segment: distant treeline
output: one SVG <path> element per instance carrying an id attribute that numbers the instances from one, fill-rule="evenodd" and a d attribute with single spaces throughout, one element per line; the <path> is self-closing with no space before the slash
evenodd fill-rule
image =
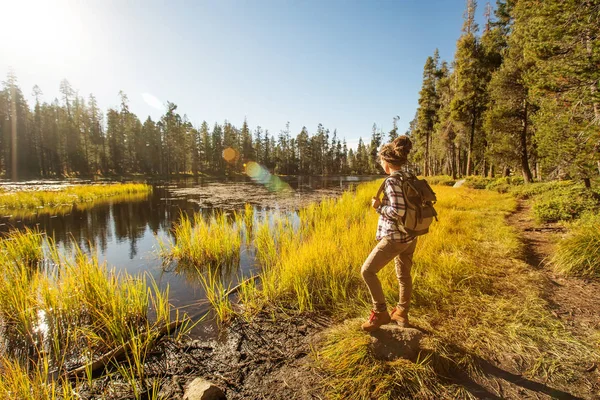
<path id="1" fill-rule="evenodd" d="M 258 126 L 252 132 L 246 120 L 239 129 L 227 121 L 210 127 L 205 121 L 197 128 L 184 116 L 179 115 L 175 104 L 168 101 L 165 114 L 156 122 L 149 117 L 143 122 L 129 109 L 127 96 L 120 91 L 120 107 L 108 109 L 106 113 L 99 109 L 95 97 L 91 95 L 85 100 L 64 79 L 60 85 L 61 98 L 48 103 L 42 101 L 42 92 L 38 86 L 33 87 L 34 105 L 30 107 L 17 83 L 15 75 L 11 71 L 0 92 L 0 172 L 13 178 L 13 127 L 16 134 L 16 170 L 18 178 L 51 177 L 103 174 L 123 175 L 137 173 L 167 176 L 183 173 L 222 175 L 244 171 L 244 163 L 255 160 L 277 174 L 371 174 L 380 172 L 376 156 L 383 134 L 374 124 L 370 143 L 365 144 L 361 137 L 356 150 L 347 147 L 346 142 L 320 124 L 311 136 L 306 127 L 293 137 L 288 126 L 276 136 Z M 396 136 L 396 123 L 390 135 Z M 229 147 L 235 151 L 222 152 Z"/>
<path id="2" fill-rule="evenodd" d="M 461 36 L 458 40 L 453 63 L 440 62 L 437 52 L 426 60 L 417 113 L 410 130 L 416 142 L 415 160 L 427 175 L 446 174 L 456 176 L 473 174 L 490 175 L 519 171 L 527 182 L 533 179 L 570 177 L 584 180 L 589 185 L 591 179 L 599 174 L 600 162 L 600 0 L 567 1 L 563 0 L 498 0 L 493 15 L 489 3 L 485 11 L 486 21 L 481 36 L 474 20 L 476 0 L 468 0 Z"/>

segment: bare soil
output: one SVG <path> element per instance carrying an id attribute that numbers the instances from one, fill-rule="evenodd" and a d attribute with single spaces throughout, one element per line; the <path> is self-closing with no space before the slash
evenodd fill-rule
<path id="1" fill-rule="evenodd" d="M 544 278 L 545 297 L 554 316 L 559 319 L 574 337 L 584 342 L 590 342 L 590 338 L 600 332 L 600 281 L 565 276 L 555 273 L 550 262 L 554 249 L 554 244 L 566 234 L 566 229 L 559 224 L 554 223 L 546 224 L 539 224 L 535 222 L 532 216 L 530 205 L 520 200 L 516 212 L 509 216 L 508 223 L 516 228 L 522 239 L 524 246 L 524 258 L 528 265 L 533 269 L 541 273 Z M 600 399 L 600 359 L 596 363 L 586 366 L 574 380 L 579 384 L 571 386 L 572 392 L 584 398 Z"/>
<path id="2" fill-rule="evenodd" d="M 321 378 L 312 365 L 311 346 L 316 334 L 332 323 L 328 318 L 308 313 L 291 316 L 262 313 L 249 322 L 238 318 L 215 340 L 193 340 L 183 343 L 169 341 L 163 344 L 164 352 L 150 364 L 149 370 L 155 372 L 157 376 L 165 377 L 165 370 L 171 382 L 161 387 L 161 398 L 182 399 L 186 384 L 199 376 L 203 377 L 223 389 L 228 400 L 241 399 L 322 399 Z"/>

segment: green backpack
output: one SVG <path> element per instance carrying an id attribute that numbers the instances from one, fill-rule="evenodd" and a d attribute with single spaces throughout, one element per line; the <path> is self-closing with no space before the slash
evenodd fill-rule
<path id="1" fill-rule="evenodd" d="M 400 185 L 404 197 L 406 209 L 400 225 L 398 224 L 399 229 L 412 236 L 419 236 L 428 233 L 429 227 L 435 218 L 437 222 L 437 213 L 433 206 L 437 200 L 435 193 L 429 185 L 426 180 L 417 178 L 414 174 L 405 172 L 397 171 L 384 180 L 377 193 L 376 198 L 379 199 L 381 193 L 383 192 L 386 179 L 396 179 L 400 181 Z"/>

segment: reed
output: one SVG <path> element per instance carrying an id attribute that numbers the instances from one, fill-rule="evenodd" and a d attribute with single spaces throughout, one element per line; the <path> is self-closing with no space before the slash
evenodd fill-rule
<path id="1" fill-rule="evenodd" d="M 206 221 L 200 213 L 195 214 L 192 221 L 187 215 L 182 213 L 179 221 L 173 228 L 174 241 L 163 242 L 159 240 L 160 255 L 166 263 L 174 261 L 178 264 L 178 269 L 201 268 L 231 266 L 239 260 L 241 241 L 240 233 L 241 227 L 237 224 L 232 224 L 224 213 L 219 213 Z"/>
<path id="2" fill-rule="evenodd" d="M 234 312 L 232 304 L 228 294 L 230 287 L 224 287 L 223 280 L 218 269 L 209 269 L 203 273 L 199 271 L 199 275 L 206 297 L 213 308 L 218 322 L 227 322 L 234 314 Z"/>
<path id="3" fill-rule="evenodd" d="M 75 205 L 95 202 L 99 200 L 117 197 L 138 196 L 142 196 L 146 197 L 152 191 L 152 187 L 146 184 L 129 183 L 123 184 L 83 185 L 69 186 L 56 191 L 23 191 L 11 193 L 0 193 L 0 212 L 11 214 L 20 211 L 22 214 L 25 210 L 41 212 L 51 212 L 52 209 L 65 210 Z"/>
<path id="4" fill-rule="evenodd" d="M 40 369 L 31 370 L 25 367 L 19 361 L 6 357 L 0 357 L 0 396 L 4 399 L 35 400 L 53 400 L 57 399 L 66 400 L 73 400 L 81 398 L 68 381 L 61 379 L 54 381 L 47 378 L 48 367 L 48 363 L 41 362 Z"/>
<path id="5" fill-rule="evenodd" d="M 22 398 L 46 398 L 44 392 L 35 388 L 41 385 L 58 385 L 51 390 L 57 393 L 63 390 L 67 399 L 70 386 L 50 379 L 52 375 L 60 376 L 66 372 L 66 364 L 90 362 L 126 342 L 131 351 L 127 353 L 128 370 L 138 378 L 143 374 L 144 358 L 162 326 L 170 324 L 172 308 L 168 300 L 168 290 L 160 292 L 152 279 L 148 282 L 146 276 L 134 276 L 109 270 L 93 256 L 89 256 L 76 246 L 73 255 L 61 255 L 51 240 L 31 231 L 13 233 L 0 241 L 0 332 L 4 342 L 2 348 L 2 369 L 8 371 L 0 377 L 0 395 L 20 389 L 33 391 L 33 397 Z M 44 247 L 48 249 L 43 258 L 38 252 L 37 264 L 33 262 L 29 250 L 16 248 L 34 245 L 38 248 Z M 154 319 L 150 320 L 150 310 L 154 313 Z M 87 379 L 91 383 L 91 370 Z"/>

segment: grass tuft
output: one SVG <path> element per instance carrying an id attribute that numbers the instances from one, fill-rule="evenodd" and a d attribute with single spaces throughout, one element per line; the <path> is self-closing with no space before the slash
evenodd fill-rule
<path id="1" fill-rule="evenodd" d="M 571 275 L 589 278 L 600 278 L 600 217 L 590 214 L 572 225 L 568 235 L 557 243 L 555 252 L 551 261 L 557 272 L 567 275 Z"/>
<path id="2" fill-rule="evenodd" d="M 160 253 L 166 262 L 177 261 L 178 269 L 195 268 L 204 269 L 210 267 L 230 266 L 239 261 L 241 241 L 239 224 L 232 224 L 224 213 L 219 213 L 207 220 L 198 212 L 190 219 L 186 214 L 182 213 L 179 222 L 173 227 L 174 242 L 165 243 L 159 241 Z"/>

